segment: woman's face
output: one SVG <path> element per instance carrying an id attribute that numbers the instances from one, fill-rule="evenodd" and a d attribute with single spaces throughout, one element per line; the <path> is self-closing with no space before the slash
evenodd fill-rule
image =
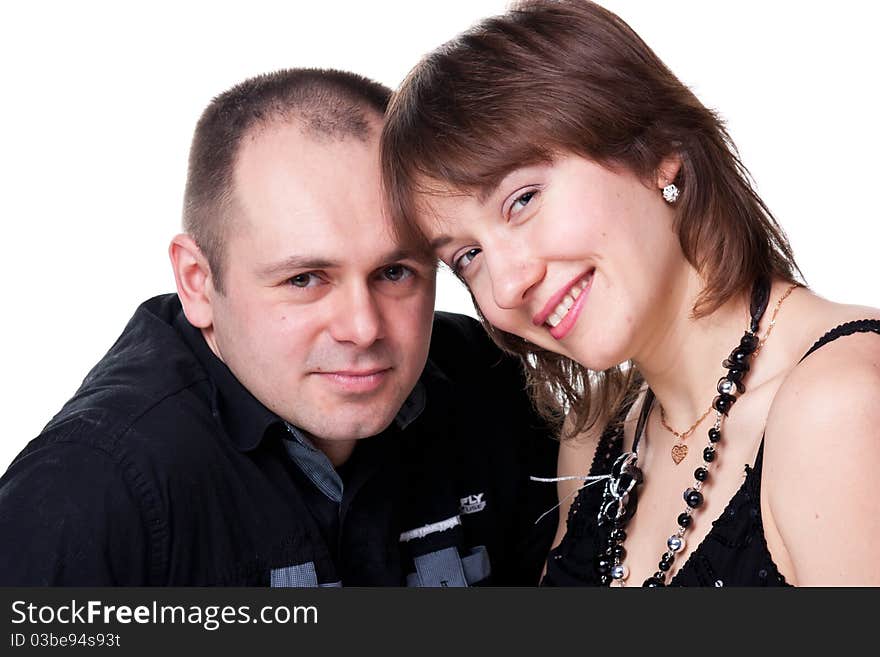
<path id="1" fill-rule="evenodd" d="M 688 266 L 672 228 L 673 212 L 661 197 L 661 179 L 648 184 L 625 170 L 612 170 L 578 156 L 566 155 L 549 164 L 525 167 L 512 172 L 485 198 L 452 194 L 423 196 L 420 225 L 436 248 L 437 255 L 467 283 L 486 319 L 497 328 L 518 335 L 541 347 L 564 355 L 593 370 L 601 370 L 637 356 L 663 333 L 671 319 L 669 309 L 687 288 Z M 674 178 L 676 171 L 665 167 L 668 179 Z"/>

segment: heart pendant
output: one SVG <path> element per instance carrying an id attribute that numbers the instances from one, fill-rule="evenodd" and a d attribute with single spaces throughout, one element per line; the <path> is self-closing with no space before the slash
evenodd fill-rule
<path id="1" fill-rule="evenodd" d="M 677 465 L 687 456 L 688 450 L 687 446 L 683 444 L 677 444 L 672 447 L 671 451 L 671 455 L 674 462 Z"/>

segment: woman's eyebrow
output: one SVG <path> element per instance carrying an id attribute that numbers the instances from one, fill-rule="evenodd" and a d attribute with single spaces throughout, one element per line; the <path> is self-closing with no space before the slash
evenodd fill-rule
<path id="1" fill-rule="evenodd" d="M 480 204 L 484 205 L 490 201 L 498 192 L 503 187 L 519 186 L 526 183 L 524 181 L 538 175 L 553 163 L 548 162 L 521 166 L 508 172 L 505 176 L 493 184 L 488 184 L 478 187 L 474 196 Z"/>
<path id="2" fill-rule="evenodd" d="M 454 240 L 452 237 L 447 235 L 442 235 L 430 241 L 430 246 L 432 250 L 437 250 L 447 245 Z"/>

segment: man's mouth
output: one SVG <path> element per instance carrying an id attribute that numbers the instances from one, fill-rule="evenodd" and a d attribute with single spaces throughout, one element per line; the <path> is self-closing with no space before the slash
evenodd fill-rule
<path id="1" fill-rule="evenodd" d="M 345 393 L 366 393 L 371 392 L 379 388 L 385 380 L 392 368 L 387 367 L 383 368 L 373 368 L 365 370 L 344 370 L 315 372 L 321 379 Z"/>

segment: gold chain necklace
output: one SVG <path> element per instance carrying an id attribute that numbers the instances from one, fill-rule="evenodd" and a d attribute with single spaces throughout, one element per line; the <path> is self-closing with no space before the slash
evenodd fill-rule
<path id="1" fill-rule="evenodd" d="M 673 445 L 671 449 L 671 455 L 673 462 L 677 465 L 687 456 L 688 448 L 684 442 L 696 429 L 713 409 L 711 405 L 701 417 L 697 419 L 691 427 L 685 431 L 680 433 L 675 430 L 667 423 L 662 405 L 660 405 L 660 418 L 662 426 L 676 437 L 680 442 Z"/>
<path id="2" fill-rule="evenodd" d="M 778 312 L 782 303 L 792 292 L 796 288 L 801 286 L 798 284 L 792 284 L 781 297 L 778 301 L 775 307 L 768 325 L 767 331 L 762 339 L 759 340 L 759 343 L 756 349 L 755 354 L 759 353 L 772 332 L 775 325 Z"/>
<path id="3" fill-rule="evenodd" d="M 678 465 L 688 455 L 688 448 L 685 441 L 705 419 L 713 409 L 712 404 L 685 432 L 679 432 L 669 425 L 666 420 L 665 411 L 662 404 L 658 404 L 660 407 L 660 420 L 663 427 L 677 438 L 680 441 L 672 446 L 670 454 L 675 465 Z M 794 289 L 800 286 L 798 284 L 793 284 L 786 291 L 777 302 L 775 306 L 766 332 L 762 339 L 760 339 L 754 355 L 758 353 L 764 345 L 769 337 L 775 325 L 777 316 L 781 305 Z"/>

